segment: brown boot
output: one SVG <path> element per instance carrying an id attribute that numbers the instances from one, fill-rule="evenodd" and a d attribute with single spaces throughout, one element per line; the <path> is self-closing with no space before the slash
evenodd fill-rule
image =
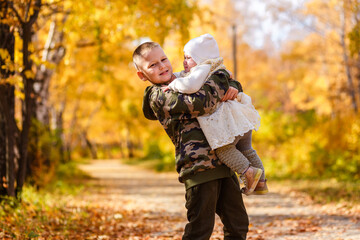
<path id="1" fill-rule="evenodd" d="M 243 193 L 247 195 L 250 195 L 255 189 L 259 181 L 263 171 L 261 169 L 253 167 L 250 166 L 244 173 L 240 176 L 241 180 L 244 182 L 245 188 L 243 189 Z"/>
<path id="2" fill-rule="evenodd" d="M 259 181 L 255 189 L 252 193 L 251 195 L 264 195 L 268 193 L 269 192 L 266 181 L 267 181 L 266 179 L 264 180 L 259 180 Z"/>

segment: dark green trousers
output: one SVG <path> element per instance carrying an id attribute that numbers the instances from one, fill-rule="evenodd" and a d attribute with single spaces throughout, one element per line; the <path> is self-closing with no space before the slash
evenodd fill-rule
<path id="1" fill-rule="evenodd" d="M 186 191 L 186 203 L 188 223 L 187 223 L 182 240 L 208 240 L 212 233 L 215 221 L 215 213 L 219 215 L 224 226 L 224 239 L 229 240 L 245 240 L 247 235 L 249 222 L 247 213 L 243 201 L 242 196 L 237 177 L 234 173 L 233 177 L 219 179 L 194 186 Z"/>

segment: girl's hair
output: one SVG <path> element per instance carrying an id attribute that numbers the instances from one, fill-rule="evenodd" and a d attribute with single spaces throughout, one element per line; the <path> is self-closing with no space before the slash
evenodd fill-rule
<path id="1" fill-rule="evenodd" d="M 140 70 L 138 66 L 139 66 L 140 60 L 143 56 L 144 53 L 148 51 L 154 49 L 152 48 L 160 47 L 160 45 L 158 43 L 154 42 L 146 42 L 144 43 L 143 43 L 136 48 L 133 53 L 133 62 L 135 67 L 139 72 Z"/>

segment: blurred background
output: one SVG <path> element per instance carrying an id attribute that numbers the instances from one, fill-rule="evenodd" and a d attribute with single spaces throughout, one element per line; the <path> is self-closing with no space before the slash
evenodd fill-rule
<path id="1" fill-rule="evenodd" d="M 0 44 L 1 70 L 0 93 L 0 183 L 1 195 L 16 196 L 26 183 L 40 188 L 52 181 L 60 165 L 82 159 L 122 159 L 128 162 L 148 163 L 159 171 L 174 171 L 174 147 L 159 122 L 146 120 L 143 116 L 141 107 L 143 92 L 148 85 L 137 78 L 132 62 L 132 51 L 141 43 L 149 40 L 158 42 L 162 45 L 176 72 L 182 70 L 183 46 L 190 39 L 205 33 L 213 34 L 218 43 L 227 68 L 235 74 L 262 117 L 260 131 L 253 133 L 253 145 L 262 159 L 269 178 L 277 179 L 328 179 L 359 183 L 360 176 L 360 0 L 354 0 L 225 0 L 221 1 L 205 0 L 122 0 L 75 0 L 17 0 L 13 1 L 1 1 Z"/>

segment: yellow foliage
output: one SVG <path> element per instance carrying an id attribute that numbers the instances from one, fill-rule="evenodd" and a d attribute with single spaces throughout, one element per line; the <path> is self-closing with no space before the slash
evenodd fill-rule
<path id="1" fill-rule="evenodd" d="M 132 64 L 131 54 L 137 45 L 145 41 L 156 41 L 161 44 L 171 61 L 175 71 L 182 71 L 183 47 L 187 41 L 204 33 L 210 33 L 217 39 L 226 68 L 234 72 L 232 37 L 237 36 L 237 78 L 263 117 L 258 139 L 265 145 L 264 158 L 267 164 L 279 167 L 285 175 L 297 171 L 310 173 L 314 163 L 313 154 L 323 160 L 330 153 L 334 153 L 333 162 L 342 166 L 348 158 L 338 156 L 329 149 L 334 146 L 341 146 L 341 151 L 356 152 L 360 125 L 357 118 L 351 117 L 350 108 L 351 102 L 344 62 L 344 53 L 341 44 L 341 14 L 346 10 L 345 35 L 354 27 L 350 16 L 356 12 L 343 8 L 344 1 L 336 0 L 327 1 L 317 0 L 307 1 L 304 8 L 296 13 L 305 18 L 310 15 L 312 20 L 310 28 L 315 30 L 305 36 L 299 36 L 299 41 L 289 41 L 271 54 L 267 49 L 253 49 L 251 45 L 245 42 L 247 31 L 252 28 L 252 21 L 260 21 L 256 19 L 245 19 L 243 10 L 234 6 L 234 1 L 195 1 L 177 0 L 133 1 L 109 1 L 65 0 L 58 3 L 64 9 L 55 16 L 58 31 L 64 30 L 64 39 L 61 44 L 66 50 L 66 54 L 60 64 L 56 66 L 43 60 L 43 47 L 48 37 L 51 22 L 41 17 L 42 22 L 35 29 L 36 39 L 30 47 L 32 54 L 31 59 L 35 65 L 55 70 L 55 74 L 51 80 L 49 105 L 58 112 L 61 110 L 66 142 L 72 146 L 84 144 L 84 133 L 96 145 L 112 145 L 123 146 L 130 141 L 140 150 L 154 141 L 162 152 L 171 153 L 174 148 L 158 121 L 145 120 L 141 110 L 143 91 L 150 84 L 139 80 Z M 16 86 L 16 96 L 23 99 L 22 82 L 19 76 L 23 69 L 22 62 L 22 39 L 15 30 L 15 61 L 9 61 L 9 54 L 0 48 L 0 57 L 5 60 L 5 65 L 0 67 L 16 72 L 16 76 L 6 80 Z M 331 132 L 334 123 L 329 119 L 341 116 L 351 122 L 343 137 Z M 356 66 L 357 59 L 349 58 L 354 83 L 359 70 Z M 294 123 L 292 117 L 310 114 L 303 122 Z M 35 69 L 23 72 L 27 78 L 35 78 Z M 275 17 L 287 8 L 281 7 L 270 13 Z M 43 15 L 50 14 L 50 9 L 44 8 Z M 233 33 L 232 24 L 237 23 L 237 31 Z M 321 122 L 316 128 L 311 120 Z M 347 143 L 347 147 L 343 146 L 339 139 Z M 345 38 L 345 48 L 350 44 Z M 356 96 L 358 103 L 360 92 Z M 66 15 L 66 22 L 61 23 Z"/>
<path id="2" fill-rule="evenodd" d="M 4 60 L 11 58 L 10 57 L 10 56 L 7 50 L 5 49 L 0 48 L 0 57 Z"/>
<path id="3" fill-rule="evenodd" d="M 30 79 L 35 77 L 35 73 L 31 70 L 27 70 L 23 72 L 25 73 L 23 74 L 27 77 L 26 78 Z"/>

